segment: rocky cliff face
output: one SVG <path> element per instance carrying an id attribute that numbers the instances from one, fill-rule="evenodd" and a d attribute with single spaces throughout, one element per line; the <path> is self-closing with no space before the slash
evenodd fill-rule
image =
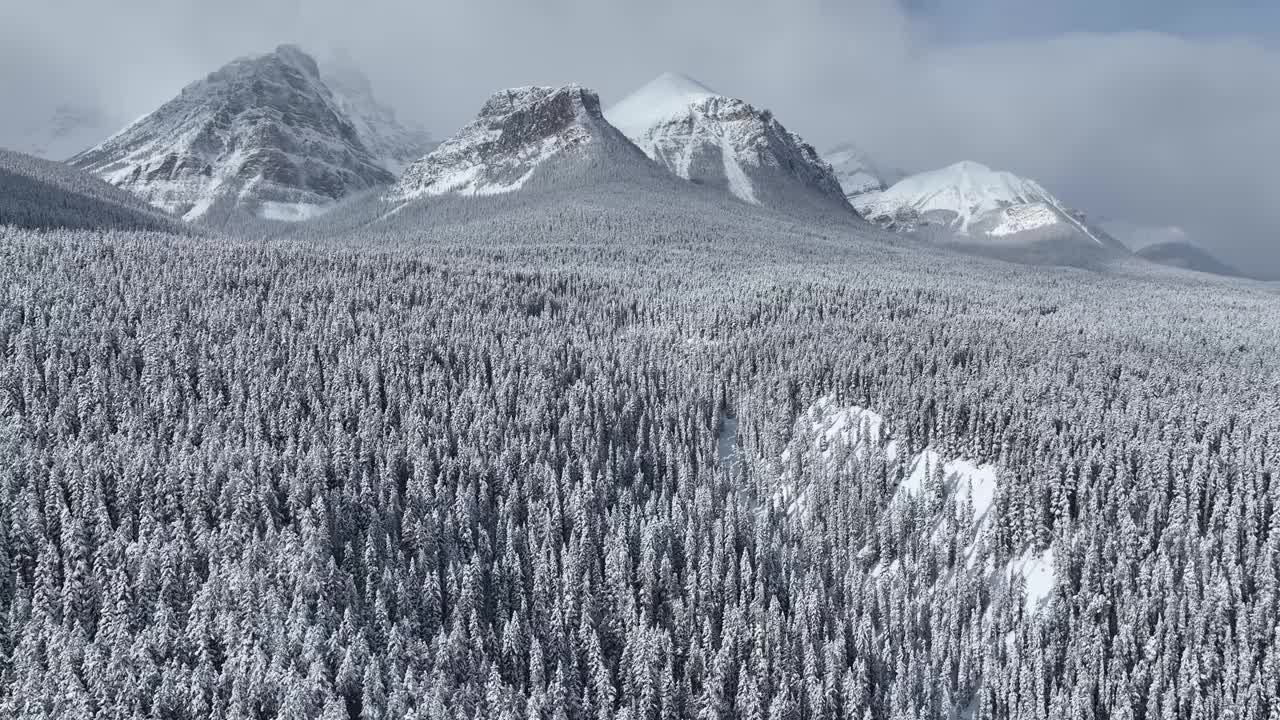
<path id="1" fill-rule="evenodd" d="M 429 154 L 409 167 L 388 195 L 392 201 L 447 194 L 466 195 L 491 195 L 513 192 L 523 187 L 539 169 L 556 161 L 615 153 L 640 155 L 625 138 L 602 117 L 598 95 L 575 84 L 562 87 L 525 87 L 500 91 L 488 99 L 475 120 Z"/>

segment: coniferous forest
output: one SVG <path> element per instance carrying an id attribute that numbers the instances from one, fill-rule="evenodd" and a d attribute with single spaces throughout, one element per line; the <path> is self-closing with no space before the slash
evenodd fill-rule
<path id="1" fill-rule="evenodd" d="M 1275 287 L 1192 275 L 1029 268 L 890 245 L 835 240 L 797 226 L 765 240 L 680 225 L 647 234 L 613 214 L 596 226 L 551 212 L 482 240 L 341 243 L 297 237 L 252 242 L 140 232 L 0 229 L 0 718 L 374 720 L 836 720 L 980 719 L 1257 720 L 1280 716 L 1280 304 Z"/>

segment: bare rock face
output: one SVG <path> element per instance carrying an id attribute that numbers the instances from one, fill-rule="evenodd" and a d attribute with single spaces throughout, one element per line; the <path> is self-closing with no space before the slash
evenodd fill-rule
<path id="1" fill-rule="evenodd" d="M 392 175 L 362 141 L 358 130 L 322 79 L 315 60 L 295 46 L 282 46 L 270 54 L 239 59 L 185 88 L 178 96 L 98 146 L 72 158 L 71 163 L 141 197 L 156 206 L 190 220 L 209 220 L 236 208 L 267 219 L 296 220 L 316 215 L 339 198 L 394 181 Z"/>
<path id="2" fill-rule="evenodd" d="M 541 167 L 564 160 L 585 159 L 621 149 L 623 154 L 639 155 L 625 138 L 603 119 L 598 95 L 575 84 L 562 87 L 524 87 L 500 91 L 489 98 L 474 121 L 408 168 L 387 197 L 400 201 L 420 197 L 450 194 L 469 196 L 493 195 L 513 192 L 523 187 Z"/>

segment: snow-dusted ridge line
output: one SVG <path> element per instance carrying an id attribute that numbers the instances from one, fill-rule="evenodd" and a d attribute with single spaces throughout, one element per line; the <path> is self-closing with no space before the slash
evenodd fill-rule
<path id="1" fill-rule="evenodd" d="M 296 46 L 284 45 L 269 53 L 237 59 L 185 87 L 177 96 L 93 148 L 73 157 L 70 163 L 189 221 L 217 222 L 233 210 L 268 219 L 300 220 L 310 217 L 349 195 L 391 183 L 395 178 L 363 141 L 373 126 L 367 117 L 359 127 L 346 112 L 354 106 L 338 97 L 326 84 L 314 59 Z"/>
<path id="2" fill-rule="evenodd" d="M 684 180 L 722 189 L 742 201 L 754 205 L 789 205 L 804 198 L 848 209 L 843 192 L 831 166 L 803 139 L 786 129 L 769 111 L 756 108 L 743 100 L 721 94 L 680 73 L 665 73 L 607 109 L 604 117 L 657 163 Z"/>
<path id="3" fill-rule="evenodd" d="M 556 158 L 584 150 L 607 141 L 606 135 L 616 134 L 621 142 L 621 135 L 602 118 L 598 96 L 594 92 L 575 84 L 558 87 L 521 87 L 500 91 L 489 98 L 476 119 L 408 168 L 386 196 L 389 201 L 404 203 L 418 198 L 450 194 L 466 196 L 481 196 L 511 193 L 521 189 L 540 168 Z"/>

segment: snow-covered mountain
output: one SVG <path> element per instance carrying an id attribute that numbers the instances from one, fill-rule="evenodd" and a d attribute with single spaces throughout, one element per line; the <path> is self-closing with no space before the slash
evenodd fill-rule
<path id="1" fill-rule="evenodd" d="M 65 103 L 51 109 L 48 115 L 30 121 L 6 142 L 13 150 L 50 160 L 63 161 L 82 151 L 99 143 L 121 128 L 123 123 L 95 103 Z"/>
<path id="2" fill-rule="evenodd" d="M 380 102 L 374 95 L 371 81 L 346 52 L 337 52 L 320 65 L 322 79 L 334 95 L 339 107 L 354 126 L 362 143 L 381 163 L 385 169 L 397 176 L 411 163 L 423 157 L 438 144 L 426 130 L 405 125 L 398 119 L 394 110 Z"/>
<path id="3" fill-rule="evenodd" d="M 746 203 L 786 207 L 804 199 L 844 205 L 844 194 L 831 167 L 799 136 L 787 130 L 768 110 L 760 110 L 741 100 L 724 96 L 681 74 L 665 73 L 607 110 L 604 116 L 654 160 L 682 178 L 724 189 Z"/>
<path id="4" fill-rule="evenodd" d="M 843 145 L 831 151 L 824 158 L 831 166 L 846 197 L 851 198 L 870 192 L 884 191 L 888 185 L 864 153 L 852 145 Z"/>
<path id="5" fill-rule="evenodd" d="M 562 87 L 523 87 L 497 92 L 485 103 L 477 119 L 407 169 L 388 195 L 388 200 L 403 201 L 426 196 L 452 195 L 475 196 L 506 194 L 523 188 L 540 170 L 563 169 L 566 163 L 632 163 L 640 167 L 652 166 L 642 153 L 603 117 L 597 94 L 574 84 Z"/>
<path id="6" fill-rule="evenodd" d="M 846 197 L 850 199 L 863 194 L 882 191 L 906 177 L 904 172 L 881 164 L 855 144 L 847 143 L 835 147 L 823 156 L 825 161 L 831 165 Z"/>
<path id="7" fill-rule="evenodd" d="M 339 198 L 394 181 L 394 177 L 362 141 L 360 131 L 346 112 L 343 104 L 325 84 L 315 61 L 297 47 L 285 45 L 266 55 L 238 59 L 187 87 L 176 97 L 95 148 L 75 156 L 70 162 L 185 219 L 217 222 L 233 211 L 243 211 L 266 219 L 298 220 L 318 214 Z"/>
<path id="8" fill-rule="evenodd" d="M 1240 271 L 1222 262 L 1203 249 L 1189 242 L 1183 241 L 1170 241 L 1152 244 L 1138 249 L 1135 254 L 1143 259 L 1163 265 L 1212 274 L 1235 277 L 1244 277 Z"/>
<path id="9" fill-rule="evenodd" d="M 931 239 L 949 240 L 962 244 L 998 250 L 1032 247 L 1050 251 L 1062 251 L 1063 257 L 1090 250 L 1127 253 L 1123 245 L 1085 218 L 1083 214 L 1067 207 L 1036 182 L 1007 172 L 995 171 L 977 162 L 961 162 L 941 169 L 912 175 L 879 192 L 869 192 L 852 198 L 853 204 L 865 218 L 892 230 L 926 235 Z"/>
<path id="10" fill-rule="evenodd" d="M 106 183 L 92 175 L 62 163 L 12 151 L 0 150 L 0 226 L 32 228 L 116 229 L 188 232 L 181 221 L 158 210 L 132 194 Z"/>

